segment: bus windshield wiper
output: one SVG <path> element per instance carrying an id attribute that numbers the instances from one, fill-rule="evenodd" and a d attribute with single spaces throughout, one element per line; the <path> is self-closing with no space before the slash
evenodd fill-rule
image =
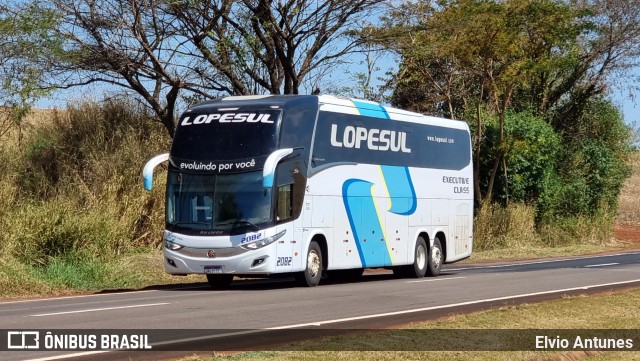
<path id="1" fill-rule="evenodd" d="M 240 225 L 246 225 L 256 230 L 259 230 L 260 228 L 251 222 L 246 220 L 234 219 L 233 219 L 219 223 L 216 224 L 216 226 L 229 225 L 235 226 Z"/>

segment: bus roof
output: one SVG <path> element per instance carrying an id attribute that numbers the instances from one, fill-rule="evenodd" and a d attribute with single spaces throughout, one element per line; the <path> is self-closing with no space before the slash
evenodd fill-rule
<path id="1" fill-rule="evenodd" d="M 203 110 L 202 108 L 213 106 L 228 108 L 240 107 L 249 105 L 254 106 L 258 106 L 279 107 L 284 108 L 293 103 L 306 102 L 312 102 L 319 105 L 321 111 L 335 111 L 333 112 L 388 118 L 393 120 L 417 123 L 426 123 L 451 128 L 468 129 L 468 125 L 463 121 L 435 117 L 391 107 L 384 106 L 379 103 L 371 101 L 330 95 L 251 95 L 249 96 L 230 96 L 207 101 L 196 105 L 189 109 L 189 111 Z"/>

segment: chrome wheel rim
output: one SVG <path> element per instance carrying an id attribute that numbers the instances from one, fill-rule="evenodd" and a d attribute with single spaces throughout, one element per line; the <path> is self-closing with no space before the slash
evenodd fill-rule
<path id="1" fill-rule="evenodd" d="M 435 269 L 439 269 L 441 265 L 442 255 L 441 250 L 437 247 L 433 247 L 431 253 L 432 263 Z"/>
<path id="2" fill-rule="evenodd" d="M 318 254 L 317 254 L 315 250 L 313 250 L 309 252 L 307 262 L 307 266 L 308 272 L 310 277 L 315 278 L 319 273 L 321 265 L 320 262 L 320 258 Z"/>
<path id="3" fill-rule="evenodd" d="M 416 265 L 417 263 L 419 269 L 424 269 L 426 265 L 426 258 L 427 260 L 425 247 L 423 245 L 419 245 L 416 251 Z"/>

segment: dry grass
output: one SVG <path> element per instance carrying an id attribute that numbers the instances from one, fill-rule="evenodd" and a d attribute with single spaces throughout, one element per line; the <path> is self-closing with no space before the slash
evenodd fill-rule
<path id="1" fill-rule="evenodd" d="M 64 109 L 40 109 L 36 108 L 31 110 L 31 111 L 24 120 L 24 124 L 31 125 L 43 124 L 51 121 L 54 116 L 62 117 L 69 113 Z"/>
<path id="2" fill-rule="evenodd" d="M 621 224 L 625 224 L 640 225 L 640 151 L 636 151 L 631 155 L 632 175 L 625 183 L 622 189 L 619 200 L 619 207 L 618 211 L 617 222 Z"/>
<path id="3" fill-rule="evenodd" d="M 474 220 L 474 252 L 505 250 L 510 253 L 521 250 L 544 249 L 552 248 L 556 253 L 561 247 L 574 246 L 608 246 L 613 232 L 613 214 L 604 209 L 591 216 L 567 216 L 543 221 L 536 225 L 534 207 L 519 203 L 511 203 L 507 207 L 496 204 L 486 206 L 477 211 Z"/>
<path id="4" fill-rule="evenodd" d="M 504 262 L 520 260 L 526 260 L 546 258 L 580 256 L 590 254 L 608 253 L 614 251 L 623 251 L 627 249 L 636 249 L 637 245 L 627 242 L 613 240 L 604 244 L 578 244 L 556 247 L 545 247 L 538 245 L 527 245 L 518 247 L 473 251 L 471 257 L 460 262 L 462 264 L 470 264 L 487 263 Z"/>
<path id="5" fill-rule="evenodd" d="M 52 109 L 31 109 L 20 122 L 18 126 L 14 125 L 10 126 L 7 132 L 0 137 L 0 146 L 6 149 L 7 147 L 16 148 L 24 144 L 25 138 L 35 128 L 45 126 L 51 123 L 53 119 L 68 119 L 68 113 L 66 110 Z M 4 118 L 0 117 L 0 124 L 3 124 Z"/>
<path id="6" fill-rule="evenodd" d="M 150 193 L 142 191 L 140 173 L 141 166 L 152 156 L 168 149 L 170 141 L 162 127 L 133 105 L 109 102 L 102 104 L 88 103 L 76 104 L 63 111 L 51 110 L 34 110 L 23 123 L 0 139 L 0 226 L 3 230 L 0 248 L 0 297 L 21 297 L 116 288 L 137 288 L 168 281 L 157 275 L 163 275 L 161 257 L 154 253 L 158 267 L 140 269 L 120 264 L 123 260 L 143 266 L 149 264 L 136 252 L 153 252 L 159 244 L 163 224 L 163 187 L 158 183 L 157 191 Z"/>
<path id="7" fill-rule="evenodd" d="M 474 223 L 474 251 L 503 248 L 520 248 L 536 244 L 537 240 L 537 236 L 535 226 L 535 210 L 530 206 L 515 203 L 505 207 L 495 204 L 485 206 L 478 210 L 475 216 Z"/>

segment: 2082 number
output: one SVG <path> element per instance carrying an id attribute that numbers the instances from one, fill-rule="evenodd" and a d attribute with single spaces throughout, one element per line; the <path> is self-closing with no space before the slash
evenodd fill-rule
<path id="1" fill-rule="evenodd" d="M 292 257 L 278 257 L 276 266 L 280 267 L 281 266 L 290 266 L 292 261 Z"/>

